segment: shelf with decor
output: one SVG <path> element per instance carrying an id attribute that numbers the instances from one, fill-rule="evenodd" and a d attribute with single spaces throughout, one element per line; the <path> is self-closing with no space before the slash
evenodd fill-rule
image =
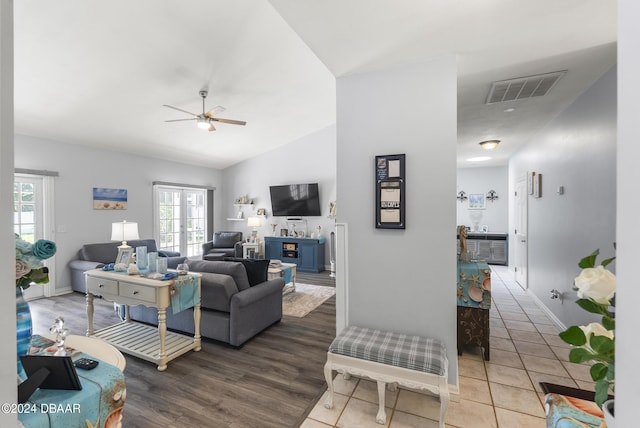
<path id="1" fill-rule="evenodd" d="M 236 217 L 230 217 L 225 220 L 229 221 L 233 221 L 240 222 L 248 220 L 244 213 L 244 208 L 249 207 L 253 210 L 254 208 L 255 210 L 255 205 L 252 201 L 251 203 L 234 203 L 233 206 L 238 209 Z"/>

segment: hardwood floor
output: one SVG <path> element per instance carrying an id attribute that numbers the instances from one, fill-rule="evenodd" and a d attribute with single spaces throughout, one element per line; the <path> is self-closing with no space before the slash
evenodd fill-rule
<path id="1" fill-rule="evenodd" d="M 239 349 L 204 339 L 201 352 L 190 352 L 170 362 L 165 372 L 158 372 L 154 364 L 125 354 L 127 365 L 125 372 L 127 387 L 127 396 L 122 425 L 128 428 L 145 427 L 196 427 L 265 428 L 299 427 L 325 388 L 323 369 L 328 347 L 335 335 L 335 296 L 304 318 L 283 317 L 281 322 L 268 328 Z M 30 306 L 34 322 L 34 334 L 46 334 L 56 316 L 63 316 L 72 334 L 84 335 L 86 331 L 85 295 L 78 293 L 31 301 Z M 100 328 L 118 321 L 111 302 L 95 299 L 94 328 Z M 298 274 L 298 282 L 330 286 L 333 280 L 327 271 L 319 274 Z"/>

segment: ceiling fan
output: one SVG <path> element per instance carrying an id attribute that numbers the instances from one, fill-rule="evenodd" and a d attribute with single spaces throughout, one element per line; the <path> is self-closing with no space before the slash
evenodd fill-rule
<path id="1" fill-rule="evenodd" d="M 208 94 L 207 90 L 202 90 L 198 93 L 202 98 L 202 104 L 203 106 L 201 114 L 196 114 L 177 107 L 165 104 L 164 106 L 193 116 L 193 118 L 183 119 L 166 120 L 165 122 L 172 122 L 192 120 L 196 120 L 197 126 L 202 129 L 206 129 L 209 131 L 216 131 L 213 122 L 225 123 L 245 126 L 246 125 L 245 121 L 226 119 L 215 117 L 217 114 L 222 112 L 226 109 L 221 106 L 217 106 L 208 111 L 205 111 L 205 100 Z"/>

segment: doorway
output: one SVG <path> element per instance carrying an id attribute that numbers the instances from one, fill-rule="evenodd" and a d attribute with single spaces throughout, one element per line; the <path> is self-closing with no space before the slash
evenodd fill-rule
<path id="1" fill-rule="evenodd" d="M 27 174 L 14 174 L 14 233 L 18 234 L 23 240 L 32 243 L 40 239 L 53 239 L 48 232 L 52 230 L 53 223 L 50 209 L 52 198 L 52 177 Z M 49 269 L 49 283 L 30 287 L 24 291 L 24 299 L 29 300 L 52 295 L 51 290 L 55 290 L 55 263 L 50 259 L 43 262 Z"/>
<path id="2" fill-rule="evenodd" d="M 154 220 L 155 234 L 159 249 L 172 251 L 176 251 L 188 257 L 201 254 L 203 244 L 207 235 L 207 190 L 198 188 L 186 188 L 167 186 L 154 186 Z"/>
<path id="3" fill-rule="evenodd" d="M 529 175 L 528 172 L 525 176 L 521 177 L 516 181 L 514 199 L 514 222 L 515 226 L 514 235 L 515 240 L 514 251 L 514 278 L 525 291 L 528 287 L 528 240 L 527 236 L 528 214 L 527 207 L 529 187 L 530 187 Z"/>

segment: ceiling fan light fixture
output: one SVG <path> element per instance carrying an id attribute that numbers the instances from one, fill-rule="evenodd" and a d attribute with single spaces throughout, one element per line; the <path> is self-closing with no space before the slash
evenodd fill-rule
<path id="1" fill-rule="evenodd" d="M 479 143 L 479 144 L 483 149 L 487 150 L 491 150 L 497 147 L 500 142 L 500 140 L 487 140 Z"/>
<path id="2" fill-rule="evenodd" d="M 208 129 L 210 125 L 209 120 L 205 118 L 198 118 L 197 121 L 197 125 L 200 129 L 207 130 L 209 130 Z"/>

